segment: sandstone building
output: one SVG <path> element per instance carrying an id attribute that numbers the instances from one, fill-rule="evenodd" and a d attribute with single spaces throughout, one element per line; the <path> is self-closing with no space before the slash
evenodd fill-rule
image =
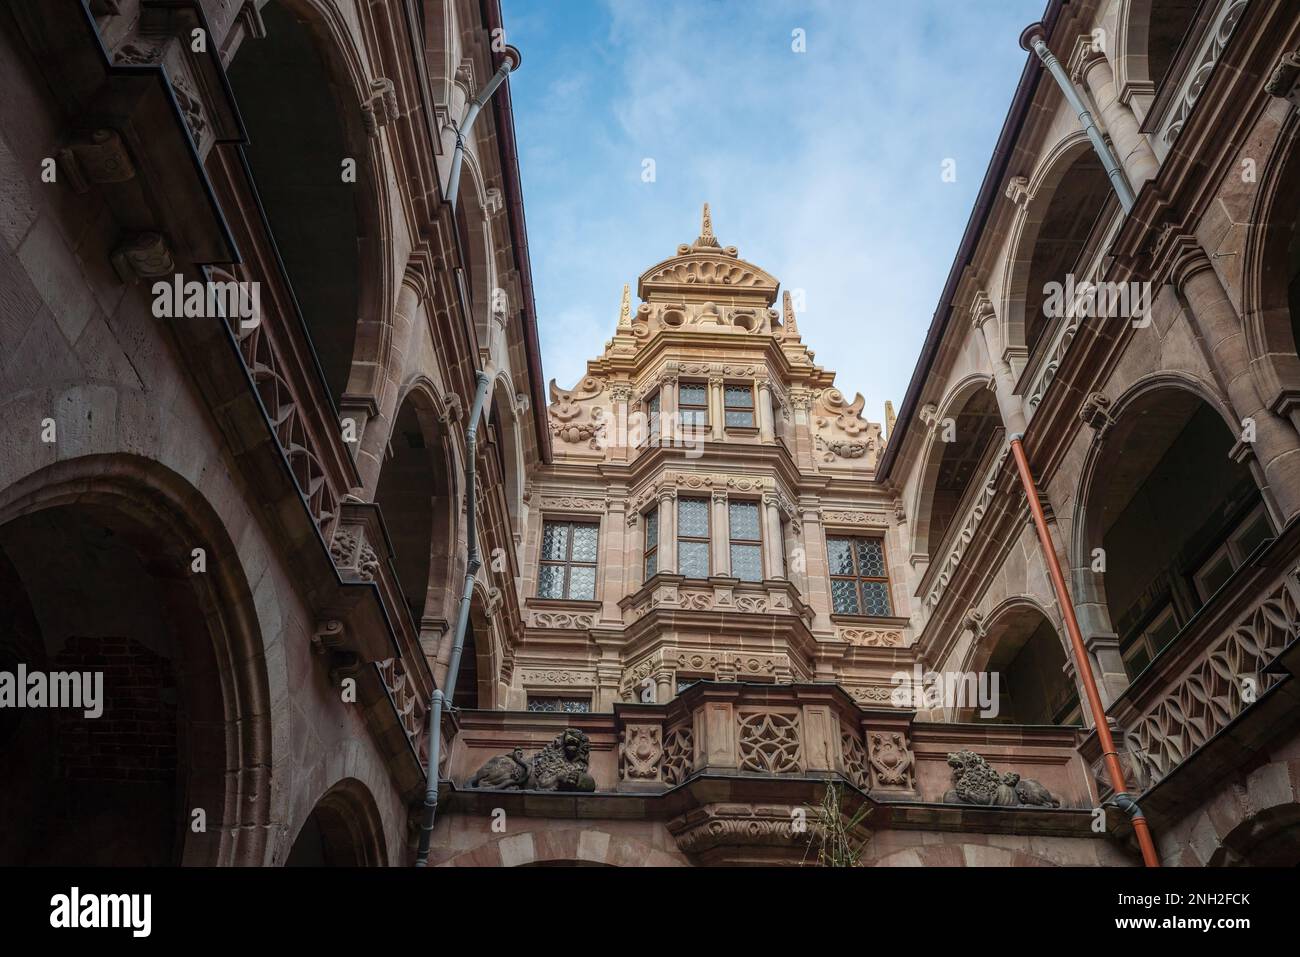
<path id="1" fill-rule="evenodd" d="M 1286 0 L 1053 0 L 1023 43 L 1044 42 L 1086 115 L 1031 52 L 897 418 L 869 422 L 860 396 L 821 365 L 780 280 L 720 240 L 709 211 L 626 290 L 608 342 L 571 389 L 543 382 L 508 80 L 463 135 L 467 107 L 518 54 L 500 42 L 501 12 L 493 0 L 47 1 L 0 11 L 3 197 L 0 509 L 0 671 L 102 671 L 106 706 L 95 720 L 68 709 L 0 710 L 0 741 L 19 773 L 0 796 L 2 863 L 411 864 L 419 832 L 434 691 L 455 693 L 436 730 L 440 794 L 430 864 L 797 864 L 810 858 L 804 818 L 835 781 L 865 865 L 1139 864 L 1130 817 L 1115 805 L 1063 615 L 1009 447 L 1021 435 L 1124 770 L 1166 865 L 1300 863 L 1300 715 L 1296 687 L 1300 549 L 1300 15 Z M 962 676 L 967 696 L 911 693 L 926 674 Z M 259 285 L 255 317 L 220 291 Z M 159 289 L 180 277 L 175 314 L 159 316 Z M 483 564 L 465 579 L 472 517 Z M 92 826 L 114 839 L 90 846 L 78 836 Z M 463 652 L 453 652 L 466 594 Z"/>

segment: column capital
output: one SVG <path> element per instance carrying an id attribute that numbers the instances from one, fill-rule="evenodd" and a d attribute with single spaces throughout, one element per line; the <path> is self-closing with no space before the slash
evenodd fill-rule
<path id="1" fill-rule="evenodd" d="M 1153 280 L 1158 286 L 1169 281 L 1181 289 L 1196 274 L 1212 267 L 1211 259 L 1194 235 L 1179 228 L 1172 223 L 1164 223 L 1152 244 L 1150 254 Z"/>
<path id="2" fill-rule="evenodd" d="M 986 291 L 981 289 L 974 294 L 970 308 L 971 327 L 976 330 L 981 330 L 985 323 L 996 317 L 996 312 L 991 300 Z"/>
<path id="3" fill-rule="evenodd" d="M 1094 66 L 1105 65 L 1107 61 L 1103 50 L 1098 47 L 1092 34 L 1086 33 L 1077 36 L 1075 40 L 1068 59 L 1067 67 L 1074 82 L 1080 84 L 1085 84 L 1089 73 Z"/>

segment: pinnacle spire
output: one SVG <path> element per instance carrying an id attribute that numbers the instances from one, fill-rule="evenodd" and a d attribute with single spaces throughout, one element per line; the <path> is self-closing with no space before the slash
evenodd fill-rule
<path id="1" fill-rule="evenodd" d="M 631 305 L 630 284 L 624 284 L 623 289 L 618 324 L 618 328 L 622 329 L 631 327 Z"/>
<path id="2" fill-rule="evenodd" d="M 720 245 L 713 232 L 710 210 L 707 202 L 703 203 L 701 232 L 694 244 L 697 247 L 719 247 Z"/>
<path id="3" fill-rule="evenodd" d="M 792 335 L 797 336 L 799 333 L 796 320 L 791 293 L 788 289 L 783 292 L 783 325 L 787 335 Z"/>

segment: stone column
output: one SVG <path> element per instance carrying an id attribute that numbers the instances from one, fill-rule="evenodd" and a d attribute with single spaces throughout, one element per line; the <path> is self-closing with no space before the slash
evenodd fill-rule
<path id="1" fill-rule="evenodd" d="M 604 525 L 605 540 L 600 550 L 604 555 L 603 570 L 603 582 L 600 594 L 603 604 L 601 617 L 608 621 L 622 621 L 622 611 L 618 604 L 621 598 L 633 590 L 629 579 L 636 575 L 635 566 L 630 568 L 620 558 L 625 554 L 627 533 L 626 502 L 621 496 L 616 495 L 606 500 L 606 513 L 609 519 Z"/>
<path id="2" fill-rule="evenodd" d="M 971 326 L 980 333 L 992 369 L 996 399 L 1005 430 L 1008 434 L 1025 433 L 1026 423 L 1022 398 L 1015 391 L 1016 380 L 1009 365 L 1002 354 L 1002 339 L 993 305 L 985 292 L 981 291 L 976 294 L 971 307 Z"/>
<path id="3" fill-rule="evenodd" d="M 710 534 L 711 572 L 713 576 L 731 576 L 729 552 L 730 537 L 729 528 L 728 499 L 726 491 L 714 490 L 711 497 L 712 503 Z"/>
<path id="4" fill-rule="evenodd" d="M 826 547 L 826 540 L 820 510 L 814 506 L 802 506 L 807 586 L 806 599 L 816 612 L 814 627 L 831 628 L 829 616 L 832 610 L 829 582 L 829 571 Z"/>
<path id="5" fill-rule="evenodd" d="M 1135 194 L 1139 191 L 1144 183 L 1158 172 L 1158 161 L 1133 112 L 1119 100 L 1115 77 L 1111 64 L 1103 52 L 1095 47 L 1091 35 L 1080 35 L 1071 58 L 1072 80 L 1086 86 L 1100 114 L 1115 151 Z"/>
<path id="6" fill-rule="evenodd" d="M 772 443 L 775 439 L 774 418 L 771 387 L 769 380 L 765 378 L 760 378 L 757 383 L 757 415 L 760 441 L 764 443 Z"/>
<path id="7" fill-rule="evenodd" d="M 714 441 L 722 441 L 724 434 L 724 413 L 723 384 L 724 380 L 720 377 L 710 377 L 708 381 L 708 398 L 710 430 L 710 439 Z"/>
<path id="8" fill-rule="evenodd" d="M 668 573 L 675 573 L 677 569 L 676 528 L 676 489 L 671 487 L 660 488 L 658 498 L 659 528 L 658 571 Z"/>
<path id="9" fill-rule="evenodd" d="M 678 378 L 676 374 L 665 374 L 660 381 L 660 444 L 670 444 L 675 439 L 679 432 L 677 418 L 678 409 L 677 392 Z"/>
<path id="10" fill-rule="evenodd" d="M 656 689 L 656 703 L 665 704 L 672 700 L 675 695 L 675 688 L 673 682 L 673 673 L 667 670 L 659 670 L 653 676 Z"/>
<path id="11" fill-rule="evenodd" d="M 1233 455 L 1241 462 L 1251 455 L 1258 464 L 1261 493 L 1281 525 L 1300 512 L 1300 438 L 1290 423 L 1264 406 L 1252 372 L 1243 326 L 1208 256 L 1195 237 L 1168 226 L 1157 241 L 1154 256 L 1155 274 L 1182 290 L 1193 325 L 1208 348 L 1210 361 L 1225 390 L 1240 425 Z M 1251 425 L 1254 431 L 1253 441 L 1245 441 Z"/>
<path id="12" fill-rule="evenodd" d="M 763 513 L 765 565 L 765 578 L 786 578 L 782 550 L 783 542 L 780 512 L 777 497 L 773 494 L 764 494 L 762 507 Z"/>
<path id="13" fill-rule="evenodd" d="M 613 422 L 611 426 L 615 431 L 614 436 L 607 435 L 611 460 L 619 462 L 628 462 L 633 453 L 629 422 L 629 401 L 631 397 L 631 386 L 619 384 L 610 387 Z"/>

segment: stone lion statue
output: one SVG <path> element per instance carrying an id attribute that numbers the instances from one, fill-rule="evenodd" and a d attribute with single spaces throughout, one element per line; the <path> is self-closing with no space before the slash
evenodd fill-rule
<path id="1" fill-rule="evenodd" d="M 953 787 L 943 795 L 943 803 L 1006 807 L 1027 806 L 1060 807 L 1060 801 L 1038 782 L 1030 779 L 1021 779 L 1018 773 L 1010 772 L 1000 774 L 992 769 L 985 758 L 971 751 L 949 753 L 947 763 L 953 770 Z"/>
<path id="2" fill-rule="evenodd" d="M 576 791 L 594 791 L 597 785 L 589 772 L 590 741 L 585 733 L 577 729 L 567 728 L 528 761 L 524 759 L 522 748 L 515 748 L 512 753 L 491 758 L 467 782 L 467 788 L 488 789 L 520 789 Z"/>
<path id="3" fill-rule="evenodd" d="M 594 780 L 588 772 L 590 749 L 590 741 L 585 733 L 577 729 L 567 728 L 532 758 L 532 766 L 527 785 L 529 789 L 545 790 L 594 791 L 596 787 Z"/>

